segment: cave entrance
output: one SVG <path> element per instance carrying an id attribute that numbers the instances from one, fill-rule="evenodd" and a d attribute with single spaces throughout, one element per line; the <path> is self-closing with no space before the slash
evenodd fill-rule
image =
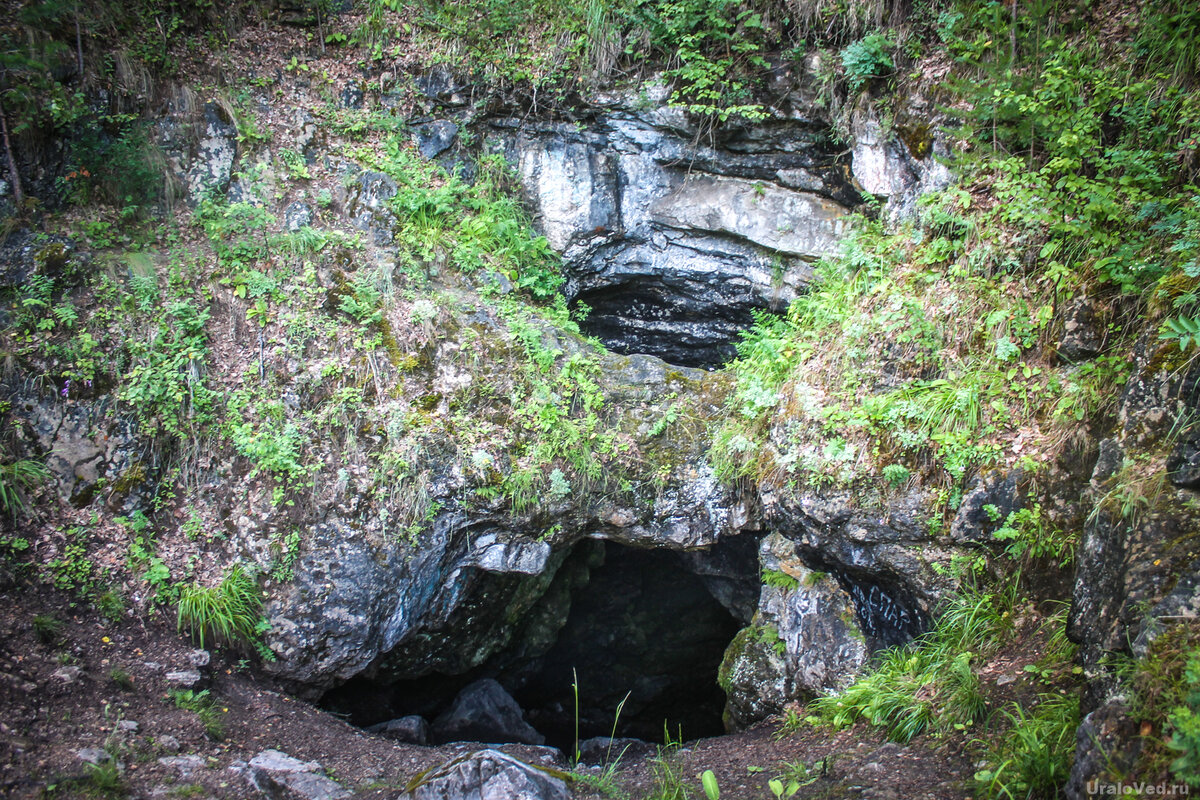
<path id="1" fill-rule="evenodd" d="M 321 704 L 363 726 L 418 713 L 434 724 L 434 742 L 438 742 L 436 718 L 448 708 L 461 688 L 482 678 L 495 678 L 524 710 L 525 720 L 552 744 L 569 753 L 575 745 L 577 679 L 579 738 L 616 734 L 661 743 L 665 730 L 689 740 L 723 733 L 725 697 L 716 680 L 726 647 L 747 621 L 757 599 L 757 540 L 744 535 L 705 552 L 682 553 L 632 548 L 608 542 L 584 541 L 569 555 L 542 600 L 526 614 L 522 629 L 505 649 L 465 675 L 436 675 L 384 685 L 360 677 L 328 693 Z"/>
<path id="2" fill-rule="evenodd" d="M 553 646 L 536 662 L 514 695 L 526 711 L 528 720 L 552 742 L 569 749 L 574 743 L 574 680 L 578 677 L 580 737 L 609 736 L 615 723 L 618 735 L 662 742 L 665 727 L 673 735 L 691 739 L 723 733 L 722 715 L 726 698 L 717 683 L 717 674 L 724 652 L 742 625 L 713 595 L 701 577 L 686 569 L 678 553 L 637 550 L 607 543 L 602 564 L 592 571 L 587 585 L 575 594 L 566 623 Z"/>

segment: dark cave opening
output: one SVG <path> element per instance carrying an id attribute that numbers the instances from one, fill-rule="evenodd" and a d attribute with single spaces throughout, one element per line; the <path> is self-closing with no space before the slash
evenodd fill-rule
<path id="1" fill-rule="evenodd" d="M 749 536 L 747 542 L 725 545 L 720 555 L 636 549 L 607 542 L 587 541 L 577 546 L 559 571 L 567 593 L 547 591 L 542 607 L 531 608 L 524 628 L 510 645 L 474 670 L 460 675 L 432 675 L 387 685 L 359 677 L 327 693 L 321 704 L 363 727 L 416 713 L 432 723 L 450 707 L 461 688 L 482 678 L 495 678 L 518 702 L 528 722 L 552 745 L 569 752 L 575 743 L 577 680 L 579 739 L 614 734 L 661 743 L 665 727 L 672 735 L 692 739 L 723 733 L 724 694 L 717 683 L 717 674 L 725 649 L 743 624 L 757 594 L 756 542 Z M 444 741 L 434 723 L 434 742 Z"/>
<path id="2" fill-rule="evenodd" d="M 735 357 L 738 334 L 753 324 L 752 306 L 743 299 L 720 304 L 704 303 L 696 299 L 706 294 L 703 289 L 686 285 L 672 286 L 667 281 L 643 279 L 617 285 L 610 285 L 582 292 L 574 300 L 574 305 L 585 304 L 590 310 L 582 325 L 585 332 L 600 339 L 611 351 L 627 355 L 638 353 L 658 356 L 669 363 L 681 366 L 716 369 Z"/>
<path id="3" fill-rule="evenodd" d="M 617 734 L 661 742 L 665 726 L 676 736 L 680 730 L 689 739 L 721 733 L 725 698 L 716 680 L 723 653 L 742 625 L 715 599 L 699 577 L 683 568 L 678 553 L 643 551 L 608 545 L 604 564 L 592 572 L 588 586 L 573 602 L 569 617 L 555 644 L 540 661 L 537 672 L 515 694 L 532 724 L 552 741 L 570 743 L 574 734 L 574 675 L 578 675 L 580 737 L 608 736 L 616 723 Z M 615 715 L 624 698 L 619 720 Z"/>

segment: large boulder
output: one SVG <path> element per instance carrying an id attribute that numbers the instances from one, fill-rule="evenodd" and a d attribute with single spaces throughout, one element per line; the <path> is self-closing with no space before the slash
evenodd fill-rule
<path id="1" fill-rule="evenodd" d="M 277 750 L 269 749 L 254 756 L 244 770 L 244 774 L 249 784 L 270 800 L 342 800 L 351 796 L 350 792 L 331 779 L 321 774 L 321 766 L 315 761 L 303 762 Z"/>
<path id="2" fill-rule="evenodd" d="M 563 773 L 529 764 L 513 756 L 495 750 L 487 749 L 461 756 L 416 777 L 406 788 L 406 796 L 412 800 L 569 800 L 571 795 Z"/>
<path id="3" fill-rule="evenodd" d="M 483 679 L 467 685 L 457 696 L 449 708 L 435 719 L 432 726 L 433 735 L 440 742 L 463 741 L 474 741 L 490 743 L 515 743 L 542 745 L 546 739 L 528 724 L 520 707 L 508 692 L 495 679 Z"/>

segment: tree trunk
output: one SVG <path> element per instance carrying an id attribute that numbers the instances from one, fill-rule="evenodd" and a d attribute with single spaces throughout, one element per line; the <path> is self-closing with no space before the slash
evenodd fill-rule
<path id="1" fill-rule="evenodd" d="M 14 198 L 18 214 L 22 212 L 24 205 L 24 195 L 19 174 L 10 139 L 6 116 L 3 106 L 0 100 L 0 134 L 3 140 L 9 174 L 12 181 Z"/>
<path id="2" fill-rule="evenodd" d="M 77 62 L 80 82 L 82 85 L 84 78 L 84 62 L 78 4 L 76 4 L 75 11 L 75 30 L 77 54 Z"/>

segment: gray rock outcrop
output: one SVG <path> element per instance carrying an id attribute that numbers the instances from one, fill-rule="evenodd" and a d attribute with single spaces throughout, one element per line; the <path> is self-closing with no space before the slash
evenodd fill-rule
<path id="1" fill-rule="evenodd" d="M 452 760 L 419 776 L 407 787 L 406 796 L 412 800 L 568 800 L 571 795 L 563 776 L 555 771 L 527 764 L 513 756 L 494 750 L 481 750 Z"/>
<path id="2" fill-rule="evenodd" d="M 229 189 L 237 153 L 237 128 L 218 104 L 211 102 L 203 106 L 203 130 L 185 177 L 189 199 L 195 205 L 207 197 L 222 198 Z"/>
<path id="3" fill-rule="evenodd" d="M 731 728 L 741 728 L 783 710 L 788 703 L 830 693 L 847 686 L 866 663 L 871 651 L 859 626 L 852 597 L 831 576 L 811 571 L 795 554 L 795 545 L 776 533 L 764 538 L 759 556 L 768 582 L 762 589 L 757 611 L 751 625 L 741 631 L 730 645 L 720 669 L 719 680 L 727 694 L 726 721 Z"/>

